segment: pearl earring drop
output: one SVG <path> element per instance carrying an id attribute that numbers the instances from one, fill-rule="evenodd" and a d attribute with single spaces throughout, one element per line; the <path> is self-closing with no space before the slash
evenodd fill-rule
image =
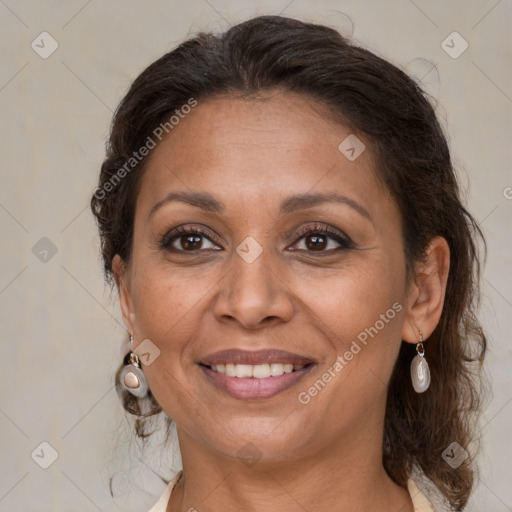
<path id="1" fill-rule="evenodd" d="M 421 331 L 419 331 L 420 339 L 416 346 L 417 355 L 413 359 L 411 363 L 411 379 L 414 390 L 418 393 L 423 393 L 429 388 L 431 379 L 429 366 L 425 358 L 425 350 L 423 344 L 423 336 Z"/>

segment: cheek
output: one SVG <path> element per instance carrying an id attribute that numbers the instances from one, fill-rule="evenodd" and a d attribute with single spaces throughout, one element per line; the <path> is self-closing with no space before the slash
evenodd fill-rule
<path id="1" fill-rule="evenodd" d="M 157 400 L 174 420 L 186 423 L 187 418 L 196 416 L 201 412 L 195 408 L 200 406 L 190 399 L 190 390 L 186 391 L 188 387 L 189 370 L 194 366 L 188 353 L 191 348 L 190 342 L 201 323 L 204 314 L 201 310 L 202 305 L 201 300 L 210 286 L 196 277 L 177 277 L 179 270 L 168 271 L 161 268 L 140 265 L 140 270 L 132 286 L 136 338 L 140 340 L 148 339 L 159 348 L 159 356 L 152 364 L 145 367 L 144 371 L 151 389 Z"/>
<path id="2" fill-rule="evenodd" d="M 400 347 L 404 307 L 403 298 L 405 283 L 405 267 L 398 255 L 396 259 L 384 259 L 376 253 L 373 258 L 368 258 L 364 264 L 355 264 L 350 268 L 346 268 L 323 278 L 307 279 L 302 278 L 296 285 L 299 295 L 305 299 L 306 305 L 310 308 L 308 322 L 316 325 L 317 330 L 329 341 L 332 348 L 330 356 L 331 366 L 339 362 L 334 372 L 337 376 L 333 380 L 334 384 L 324 396 L 327 402 L 336 401 L 341 404 L 370 404 L 381 392 L 384 392 Z"/>
<path id="3" fill-rule="evenodd" d="M 376 255 L 359 262 L 355 261 L 341 269 L 323 274 L 297 276 L 291 286 L 297 295 L 304 303 L 304 308 L 309 310 L 312 322 L 318 319 L 319 327 L 323 324 L 325 329 L 330 330 L 339 340 L 344 341 L 351 339 L 366 328 L 372 325 L 396 302 L 402 303 L 405 280 L 405 271 L 400 262 L 396 264 L 392 261 L 380 259 L 380 255 Z"/>
<path id="4" fill-rule="evenodd" d="M 183 327 L 195 317 L 194 309 L 198 308 L 201 300 L 208 285 L 203 280 L 200 287 L 195 277 L 187 280 L 178 279 L 170 274 L 152 271 L 147 271 L 138 279 L 133 288 L 133 301 L 136 323 L 142 335 L 163 342 L 167 336 L 175 337 L 182 334 Z"/>
<path id="5" fill-rule="evenodd" d="M 212 294 L 222 283 L 223 274 L 220 268 L 171 268 L 166 264 L 140 261 L 132 283 L 132 296 L 134 312 L 136 339 L 150 339 L 162 352 L 162 362 L 177 375 L 186 372 L 189 366 L 193 365 L 191 355 L 195 343 L 190 342 L 195 340 L 207 317 L 208 306 L 211 302 Z M 154 368 L 148 368 L 148 372 L 153 373 Z"/>

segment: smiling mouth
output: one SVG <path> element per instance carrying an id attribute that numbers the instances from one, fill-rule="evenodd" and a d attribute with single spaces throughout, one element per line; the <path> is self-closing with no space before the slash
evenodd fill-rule
<path id="1" fill-rule="evenodd" d="M 209 366 L 204 365 L 213 371 L 230 377 L 241 378 L 246 378 L 265 379 L 271 377 L 277 377 L 298 371 L 309 365 L 305 364 L 296 365 L 289 363 L 282 363 L 260 364 L 255 365 L 226 363 L 228 364 L 217 364 Z"/>
<path id="2" fill-rule="evenodd" d="M 278 363 L 273 362 L 253 365 L 228 363 L 224 364 L 220 363 L 211 365 L 199 364 L 200 369 L 210 383 L 219 390 L 237 399 L 251 401 L 268 399 L 297 384 L 316 366 L 314 362 L 304 364 Z"/>
<path id="3" fill-rule="evenodd" d="M 264 400 L 272 397 L 299 383 L 316 365 L 316 360 L 306 356 L 276 349 L 264 349 L 253 351 L 238 349 L 228 349 L 211 354 L 197 361 L 198 366 L 208 382 L 220 391 L 240 400 Z"/>

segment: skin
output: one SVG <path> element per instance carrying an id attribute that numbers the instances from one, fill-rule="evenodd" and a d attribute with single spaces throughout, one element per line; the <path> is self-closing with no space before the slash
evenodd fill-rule
<path id="1" fill-rule="evenodd" d="M 176 422 L 185 475 L 172 492 L 167 511 L 296 511 L 369 510 L 413 512 L 409 493 L 390 479 L 382 466 L 382 440 L 387 387 L 401 342 L 417 343 L 421 328 L 425 341 L 438 323 L 442 310 L 449 263 L 449 250 L 444 238 L 432 239 L 425 263 L 415 266 L 413 275 L 407 280 L 399 211 L 376 174 L 370 143 L 358 134 L 367 149 L 352 163 L 337 148 L 352 131 L 332 120 L 316 102 L 288 92 L 274 91 L 252 100 L 224 97 L 202 100 L 151 153 L 137 196 L 132 255 L 128 263 L 115 256 L 113 264 L 124 321 L 134 338 L 133 347 L 148 338 L 160 349 L 160 354 L 144 371 L 153 394 L 166 413 Z M 215 388 L 205 377 L 196 363 L 209 354 L 229 348 L 252 350 L 275 348 L 301 354 L 316 361 L 315 366 L 299 383 L 267 400 L 251 401 L 238 400 Z M 371 326 L 397 302 L 403 307 L 307 405 L 296 399 L 327 371 L 364 329 Z M 366 210 L 369 218 L 345 203 L 325 203 L 281 215 L 279 207 L 289 195 L 334 192 L 344 195 Z M 182 202 L 165 202 L 150 215 L 151 210 L 171 192 L 207 192 L 225 205 L 224 213 L 212 213 Z M 160 247 L 160 239 L 181 223 L 205 228 L 209 231 L 192 250 L 184 248 L 179 236 L 172 241 L 175 251 Z M 320 249 L 310 242 L 315 226 L 329 225 L 351 239 L 354 247 L 344 248 L 329 234 Z M 256 260 L 248 264 L 235 250 L 250 235 L 264 250 Z M 240 457 L 250 442 L 256 448 L 255 464 L 247 465 Z M 312 226 L 309 234 L 297 236 L 299 228 Z"/>

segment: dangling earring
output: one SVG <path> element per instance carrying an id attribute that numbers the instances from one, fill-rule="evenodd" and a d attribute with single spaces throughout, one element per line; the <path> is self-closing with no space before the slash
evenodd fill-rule
<path id="1" fill-rule="evenodd" d="M 423 393 L 428 389 L 431 381 L 430 371 L 429 366 L 425 358 L 425 350 L 423 344 L 423 336 L 421 331 L 419 331 L 420 339 L 416 346 L 417 355 L 413 359 L 411 363 L 411 378 L 414 390 L 418 393 Z"/>
<path id="2" fill-rule="evenodd" d="M 120 378 L 120 383 L 122 388 L 138 398 L 142 398 L 145 397 L 148 391 L 148 385 L 146 379 L 142 370 L 139 358 L 134 352 L 130 351 L 124 358 L 123 363 L 125 365 L 121 371 Z M 130 345 L 132 342 L 134 337 L 130 336 Z"/>

